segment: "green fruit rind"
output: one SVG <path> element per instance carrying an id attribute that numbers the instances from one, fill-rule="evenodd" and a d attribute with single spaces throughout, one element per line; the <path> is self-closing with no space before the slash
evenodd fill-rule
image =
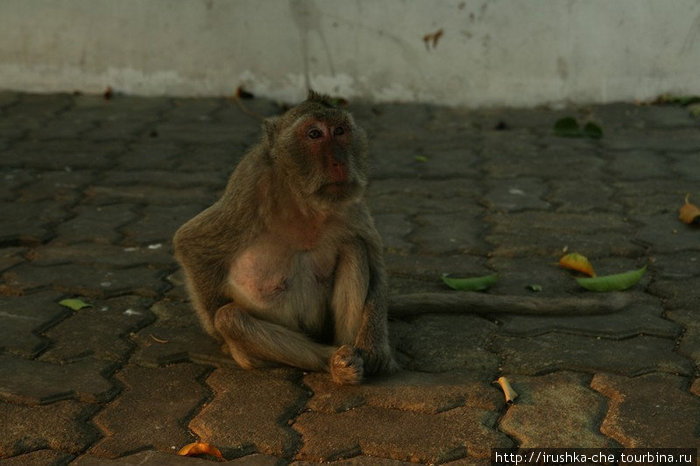
<path id="1" fill-rule="evenodd" d="M 604 292 L 625 290 L 633 286 L 640 281 L 646 271 L 647 267 L 646 265 L 639 269 L 617 274 L 603 276 L 576 278 L 577 282 L 584 288 L 591 291 Z"/>
<path id="2" fill-rule="evenodd" d="M 448 286 L 453 289 L 461 291 L 482 291 L 488 289 L 498 281 L 498 274 L 492 274 L 486 276 L 466 278 L 452 278 L 445 275 L 442 276 L 443 282 Z"/>

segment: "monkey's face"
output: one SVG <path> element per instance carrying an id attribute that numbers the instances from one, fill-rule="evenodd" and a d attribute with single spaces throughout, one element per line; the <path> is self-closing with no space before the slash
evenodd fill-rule
<path id="1" fill-rule="evenodd" d="M 310 112 L 298 118 L 292 125 L 286 139 L 291 142 L 286 161 L 281 161 L 292 186 L 298 186 L 300 192 L 303 196 L 323 201 L 336 202 L 352 200 L 361 196 L 367 183 L 365 171 L 366 138 L 361 128 L 357 127 L 349 114 L 341 110 L 325 110 L 317 112 Z"/>

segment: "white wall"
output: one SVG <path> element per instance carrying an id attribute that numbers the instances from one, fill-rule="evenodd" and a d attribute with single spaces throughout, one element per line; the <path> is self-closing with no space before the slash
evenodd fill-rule
<path id="1" fill-rule="evenodd" d="M 307 84 L 320 91 L 380 101 L 423 101 L 448 104 L 485 105 L 534 105 L 544 103 L 599 102 L 653 98 L 661 93 L 700 94 L 700 0 L 214 0 L 0 0 L 0 89 L 47 92 L 62 91 L 102 92 L 107 86 L 124 93 L 154 95 L 231 95 L 240 83 L 255 94 L 290 101 L 303 97 Z M 427 47 L 422 37 L 442 29 L 444 33 L 435 47 Z"/>

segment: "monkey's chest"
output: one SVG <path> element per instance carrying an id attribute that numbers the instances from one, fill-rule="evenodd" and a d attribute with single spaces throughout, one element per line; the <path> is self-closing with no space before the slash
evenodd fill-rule
<path id="1" fill-rule="evenodd" d="M 323 249 L 304 251 L 295 250 L 270 238 L 263 239 L 249 247 L 234 259 L 229 268 L 229 291 L 232 299 L 264 318 L 289 327 L 302 329 L 307 328 L 311 329 L 322 325 L 332 291 L 333 275 L 337 259 L 337 251 Z"/>

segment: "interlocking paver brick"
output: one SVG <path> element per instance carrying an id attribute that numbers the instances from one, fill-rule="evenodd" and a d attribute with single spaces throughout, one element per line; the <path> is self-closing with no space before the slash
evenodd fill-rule
<path id="1" fill-rule="evenodd" d="M 83 189 L 87 186 L 94 180 L 95 173 L 90 170 L 71 171 L 59 170 L 57 171 L 42 171 L 36 175 L 32 183 L 25 185 L 18 189 L 19 197 L 19 202 L 31 202 L 45 200 L 53 200 L 65 202 L 73 202 L 77 201 L 81 198 Z"/>
<path id="2" fill-rule="evenodd" d="M 509 380 L 519 395 L 516 402 L 508 408 L 500 423 L 500 429 L 517 440 L 522 448 L 566 447 L 595 448 L 615 447 L 615 443 L 598 432 L 600 420 L 606 410 L 606 400 L 599 394 L 589 388 L 590 376 L 568 372 L 560 372 L 537 377 L 511 376 Z"/>
<path id="3" fill-rule="evenodd" d="M 385 248 L 388 252 L 399 253 L 405 253 L 411 250 L 413 246 L 407 239 L 408 235 L 412 232 L 415 226 L 404 214 L 378 214 L 374 216 L 375 225 L 381 236 Z"/>
<path id="4" fill-rule="evenodd" d="M 92 302 L 92 307 L 78 310 L 71 316 L 45 332 L 44 334 L 52 343 L 48 350 L 41 355 L 42 360 L 62 363 L 90 356 L 96 359 L 120 362 L 124 360 L 133 347 L 126 338 L 129 334 L 153 320 L 153 316 L 148 310 L 151 301 L 137 296 L 123 296 L 112 299 Z M 87 333 L 84 329 L 91 329 Z"/>
<path id="5" fill-rule="evenodd" d="M 210 466 L 213 464 L 223 463 L 221 461 L 213 463 L 211 459 L 205 458 L 180 456 L 176 455 L 177 449 L 173 449 L 173 452 L 169 453 L 152 450 L 147 450 L 125 456 L 120 458 L 110 459 L 101 456 L 93 455 L 84 455 L 79 457 L 70 464 L 73 466 L 99 466 L 108 465 L 131 466 L 161 466 L 165 465 L 172 466 Z M 253 454 L 236 459 L 226 461 L 222 464 L 228 464 L 236 466 L 282 466 L 288 463 L 275 457 L 257 454 Z"/>
<path id="6" fill-rule="evenodd" d="M 369 135 L 370 181 L 367 199 L 384 242 L 391 295 L 424 291 L 451 293 L 439 277 L 500 274 L 489 295 L 587 297 L 568 271 L 555 266 L 565 248 L 587 255 L 601 275 L 650 265 L 643 280 L 626 293 L 633 303 L 618 313 L 592 316 L 428 315 L 390 320 L 390 336 L 404 370 L 391 376 L 369 377 L 361 386 L 337 387 L 328 375 L 285 369 L 243 371 L 201 327 L 188 301 L 182 273 L 171 255 L 171 237 L 183 222 L 215 201 L 242 155 L 261 138 L 260 122 L 243 112 L 233 100 L 221 98 L 191 99 L 87 95 L 37 95 L 0 92 L 0 373 L 0 462 L 11 464 L 204 464 L 204 459 L 177 457 L 176 450 L 198 437 L 220 447 L 231 464 L 312 464 L 321 459 L 341 459 L 340 464 L 397 465 L 412 461 L 487 465 L 492 446 L 656 446 L 656 439 L 675 439 L 681 447 L 697 439 L 700 349 L 700 329 L 697 323 L 699 229 L 681 224 L 676 216 L 687 192 L 695 200 L 700 171 L 698 120 L 680 106 L 616 104 L 557 109 L 449 108 L 420 104 L 353 104 L 350 109 Z M 601 124 L 605 135 L 598 140 L 557 137 L 552 125 L 564 115 Z M 521 395 L 508 408 L 492 380 L 505 373 Z M 244 104 L 262 117 L 281 113 L 283 107 L 266 99 L 251 99 Z M 75 312 L 56 304 L 65 297 L 78 297 L 94 305 Z M 527 286 L 535 283 L 543 287 L 536 295 Z"/>
<path id="7" fill-rule="evenodd" d="M 139 219 L 125 226 L 120 230 L 126 235 L 125 242 L 129 244 L 139 244 L 169 241 L 177 229 L 182 223 L 182 219 L 187 219 L 193 217 L 202 210 L 202 205 L 189 203 L 177 205 L 150 205 L 145 207 Z"/>
<path id="8" fill-rule="evenodd" d="M 611 160 L 608 164 L 608 168 L 615 174 L 618 179 L 627 180 L 662 178 L 668 178 L 671 173 L 669 161 L 662 153 L 657 153 L 650 151 L 631 150 L 629 151 L 615 151 L 610 153 Z"/>
<path id="9" fill-rule="evenodd" d="M 676 201 L 667 212 L 645 216 L 637 215 L 634 220 L 643 224 L 637 231 L 636 236 L 639 240 L 650 245 L 653 253 L 673 253 L 685 250 L 700 250 L 700 245 L 697 240 L 697 228 L 683 224 L 678 221 L 678 209 L 684 203 L 681 197 Z"/>
<path id="10" fill-rule="evenodd" d="M 558 370 L 607 371 L 627 375 L 636 375 L 655 371 L 685 374 L 692 374 L 694 369 L 691 361 L 677 354 L 674 350 L 675 340 L 642 335 L 622 340 L 614 340 L 559 333 L 549 333 L 535 337 L 522 338 L 497 335 L 494 342 L 494 349 L 504 358 L 503 369 L 507 373 L 530 374 L 534 375 Z"/>
<path id="11" fill-rule="evenodd" d="M 30 466 L 59 465 L 66 464 L 75 456 L 69 454 L 47 449 L 39 450 L 3 459 L 3 465 L 8 466 Z"/>
<path id="12" fill-rule="evenodd" d="M 216 445 L 223 451 L 235 456 L 255 452 L 282 457 L 290 457 L 299 448 L 300 438 L 288 425 L 302 408 L 309 395 L 307 390 L 301 385 L 299 371 L 288 369 L 281 369 L 246 371 L 236 368 L 225 367 L 214 370 L 206 380 L 213 392 L 212 400 L 189 422 L 189 427 L 202 441 Z"/>
<path id="13" fill-rule="evenodd" d="M 49 170 L 109 169 L 115 164 L 115 156 L 124 150 L 124 145 L 120 142 L 91 142 L 81 138 L 70 140 L 31 141 L 15 143 L 8 151 L 6 155 L 0 160 L 0 166 Z"/>
<path id="14" fill-rule="evenodd" d="M 20 297 L 0 297 L 0 319 L 2 323 L 0 327 L 0 348 L 13 354 L 23 357 L 34 357 L 48 345 L 48 340 L 40 336 L 40 332 L 70 315 L 70 310 L 57 304 L 62 295 L 56 292 L 43 292 Z"/>
<path id="15" fill-rule="evenodd" d="M 687 392 L 688 379 L 670 374 L 647 374 L 639 377 L 631 378 L 609 374 L 596 374 L 590 386 L 610 399 L 610 407 L 601 426 L 601 433 L 613 438 L 627 448 L 644 448 L 652 445 L 656 446 L 686 448 L 700 445 L 697 432 L 700 415 L 700 398 Z"/>
<path id="16" fill-rule="evenodd" d="M 441 463 L 467 456 L 485 458 L 489 456 L 491 447 L 510 447 L 511 443 L 509 439 L 492 428 L 496 417 L 494 413 L 479 408 L 461 407 L 433 415 L 429 414 L 364 406 L 340 413 L 328 414 L 311 411 L 302 413 L 293 426 L 303 435 L 304 443 L 297 457 L 302 460 L 327 461 L 355 456 L 362 454 L 405 461 L 428 463 Z"/>
<path id="17" fill-rule="evenodd" d="M 207 390 L 199 381 L 209 369 L 205 367 L 191 364 L 179 364 L 162 368 L 147 368 L 129 365 L 115 375 L 124 385 L 124 392 L 94 418 L 94 422 L 102 431 L 104 437 L 90 449 L 91 453 L 112 458 L 143 449 L 151 447 L 163 452 L 172 451 L 173 446 L 178 449 L 195 440 L 186 427 L 187 420 L 207 397 Z"/>
<path id="18" fill-rule="evenodd" d="M 7 400 L 16 401 L 32 404 L 44 404 L 71 398 L 92 403 L 108 401 L 116 394 L 118 388 L 107 378 L 115 366 L 110 363 L 87 358 L 67 364 L 60 365 L 34 360 L 28 360 L 6 355 L 0 355 L 0 373 L 4 374 L 0 381 L 0 398 Z"/>
<path id="19" fill-rule="evenodd" d="M 495 179 L 487 182 L 488 190 L 484 197 L 484 201 L 487 203 L 489 208 L 498 211 L 502 211 L 509 212 L 528 209 L 549 209 L 550 203 L 543 199 L 548 189 L 545 183 L 541 179 L 524 177 L 516 179 Z"/>
<path id="20" fill-rule="evenodd" d="M 24 247 L 6 247 L 1 249 L 0 250 L 0 272 L 1 272 L 25 260 L 23 256 L 27 253 L 28 249 Z"/>
<path id="21" fill-rule="evenodd" d="M 558 179 L 548 180 L 550 191 L 546 193 L 544 199 L 553 205 L 557 211 L 564 212 L 588 212 L 597 209 L 603 209 L 618 212 L 623 208 L 615 203 L 618 201 L 613 190 L 608 182 L 599 178 L 591 179 L 582 179 L 577 177 L 574 184 L 571 180 L 563 179 Z"/>
<path id="22" fill-rule="evenodd" d="M 665 279 L 655 280 L 650 286 L 650 292 L 662 298 L 667 309 L 696 309 L 698 301 L 700 303 L 700 277 L 696 277 L 685 279 Z"/>
<path id="23" fill-rule="evenodd" d="M 159 244 L 152 244 L 141 246 L 121 246 L 108 244 L 78 243 L 69 245 L 54 242 L 31 249 L 33 250 L 27 256 L 33 265 L 44 266 L 52 266 L 64 264 L 98 264 L 119 267 L 131 267 L 140 265 L 161 266 L 170 266 L 175 263 L 171 252 L 167 245 Z"/>
<path id="24" fill-rule="evenodd" d="M 480 215 L 480 210 L 475 207 L 449 213 L 433 214 L 421 214 L 415 217 L 414 221 L 418 225 L 410 236 L 411 241 L 416 243 L 420 252 L 432 254 L 448 254 L 452 253 L 475 254 L 485 254 L 489 249 L 483 240 L 485 228 L 482 224 L 473 221 L 474 217 Z"/>
<path id="25" fill-rule="evenodd" d="M 410 359 L 405 364 L 406 369 L 429 372 L 442 372 L 462 368 L 480 372 L 493 373 L 498 366 L 498 356 L 487 349 L 488 342 L 496 330 L 496 325 L 488 320 L 474 315 L 423 315 L 409 322 L 399 321 L 391 323 L 390 330 L 398 351 L 405 354 Z"/>
<path id="26" fill-rule="evenodd" d="M 678 309 L 666 312 L 666 317 L 673 321 L 683 325 L 685 329 L 679 344 L 678 349 L 679 353 L 690 358 L 695 363 L 697 367 L 700 367 L 700 322 L 698 318 L 696 309 Z"/>
<path id="27" fill-rule="evenodd" d="M 640 304 L 635 303 L 622 311 L 606 315 L 587 316 L 541 317 L 511 316 L 504 316 L 500 318 L 503 323 L 502 333 L 507 335 L 530 336 L 539 335 L 550 332 L 570 333 L 583 335 L 622 339 L 642 334 L 671 338 L 678 336 L 682 330 L 681 326 L 673 323 L 663 317 L 663 309 L 660 305 Z"/>
<path id="28" fill-rule="evenodd" d="M 179 188 L 166 188 L 144 184 L 131 186 L 110 186 L 98 185 L 92 186 L 86 190 L 87 197 L 83 200 L 86 204 L 105 205 L 117 203 L 149 204 L 158 205 L 174 205 L 188 203 L 201 202 L 202 209 L 216 201 L 216 197 L 212 191 L 203 187 L 189 188 L 185 187 Z"/>
<path id="29" fill-rule="evenodd" d="M 36 175 L 32 170 L 15 168 L 3 169 L 1 177 L 3 182 L 0 185 L 0 200 L 14 200 L 17 196 L 16 191 L 25 186 L 30 184 L 36 180 Z M 5 151 L 4 146 L 1 150 Z"/>
<path id="30" fill-rule="evenodd" d="M 357 456 L 344 460 L 333 461 L 333 466 L 410 466 L 416 464 L 409 462 L 376 457 L 366 456 Z M 295 461 L 288 464 L 295 466 L 310 466 L 319 464 L 318 462 L 310 461 Z"/>
<path id="31" fill-rule="evenodd" d="M 154 304 L 150 309 L 157 318 L 155 323 L 132 335 L 132 339 L 137 347 L 132 357 L 133 361 L 143 365 L 158 366 L 185 361 L 193 361 L 216 364 L 234 364 L 232 358 L 221 350 L 221 344 L 203 330 L 200 325 L 195 312 L 191 308 L 190 303 L 176 302 L 167 299 Z"/>
<path id="32" fill-rule="evenodd" d="M 498 140 L 485 144 L 483 154 L 484 158 L 482 164 L 489 178 L 545 177 L 554 179 L 569 174 L 575 174 L 577 178 L 595 179 L 601 177 L 604 172 L 605 162 L 597 153 L 593 146 L 583 148 L 574 152 L 559 147 L 546 149 L 541 149 L 531 152 L 526 151 L 515 154 L 504 150 Z"/>
<path id="33" fill-rule="evenodd" d="M 529 211 L 509 213 L 491 213 L 486 215 L 485 220 L 493 226 L 486 236 L 486 241 L 494 245 L 493 255 L 510 257 L 515 256 L 558 255 L 566 245 L 585 255 L 600 254 L 604 253 L 623 256 L 642 256 L 645 252 L 643 247 L 632 242 L 634 235 L 634 226 L 618 215 L 607 212 L 596 212 L 578 213 L 543 211 Z"/>
<path id="34" fill-rule="evenodd" d="M 485 379 L 476 375 L 470 371 L 456 371 L 432 374 L 404 371 L 388 377 L 370 379 L 363 385 L 339 387 L 333 383 L 328 375 L 315 373 L 306 375 L 303 382 L 313 391 L 313 396 L 307 404 L 307 408 L 317 412 L 332 413 L 340 412 L 366 405 L 383 408 L 431 414 L 437 413 L 463 406 L 479 408 L 486 410 L 499 410 L 503 404 L 503 396 Z"/>
<path id="35" fill-rule="evenodd" d="M 0 244 L 14 245 L 19 244 L 28 244 L 33 245 L 41 243 L 49 239 L 53 235 L 50 231 L 51 225 L 64 220 L 70 217 L 66 204 L 49 201 L 20 203 L 16 202 L 0 202 L 0 214 L 3 220 L 0 224 Z"/>
<path id="36" fill-rule="evenodd" d="M 22 264 L 1 275 L 8 285 L 24 290 L 42 287 L 49 287 L 66 293 L 98 298 L 114 296 L 130 293 L 148 297 L 154 297 L 166 286 L 162 279 L 163 272 L 145 265 L 127 268 L 113 268 L 101 265 L 83 264 L 63 264 L 52 266 L 42 267 L 29 264 Z"/>
<path id="37" fill-rule="evenodd" d="M 24 406 L 0 401 L 0 457 L 4 462 L 4 458 L 38 450 L 49 449 L 76 454 L 80 453 L 98 438 L 98 433 L 88 420 L 97 410 L 97 406 L 70 400 L 39 406 Z"/>
<path id="38" fill-rule="evenodd" d="M 137 216 L 135 207 L 131 204 L 114 204 L 104 206 L 82 205 L 73 208 L 74 217 L 61 223 L 56 230 L 58 235 L 56 240 L 62 243 L 76 243 L 89 241 L 107 244 L 118 242 L 123 236 L 117 229 L 135 220 Z"/>
<path id="39" fill-rule="evenodd" d="M 181 145 L 161 141 L 152 138 L 144 140 L 140 139 L 128 145 L 125 151 L 119 156 L 119 167 L 125 170 L 144 169 L 150 169 L 159 170 L 165 167 L 173 167 L 177 155 L 181 153 L 184 149 Z"/>

